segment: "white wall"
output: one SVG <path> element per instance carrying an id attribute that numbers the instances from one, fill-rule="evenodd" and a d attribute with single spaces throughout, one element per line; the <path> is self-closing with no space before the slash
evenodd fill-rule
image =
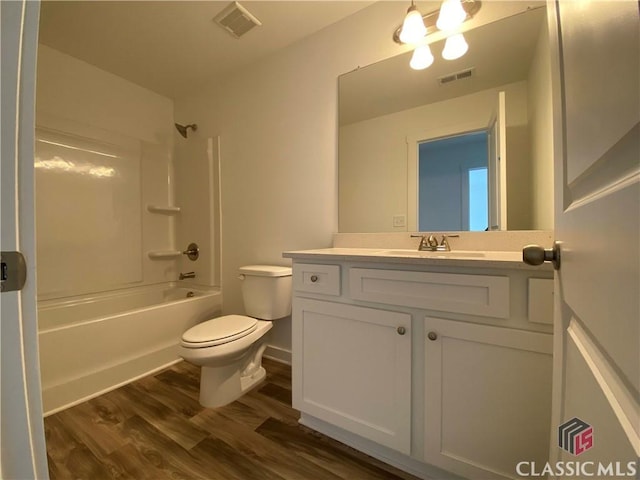
<path id="1" fill-rule="evenodd" d="M 47 113 L 152 143 L 169 144 L 173 130 L 173 102 L 169 99 L 75 58 L 41 44 L 38 48 L 37 96 L 36 103 L 37 114 Z"/>
<path id="2" fill-rule="evenodd" d="M 209 86 L 203 90 L 176 100 L 176 117 L 198 123 L 200 132 L 207 135 L 219 135 L 221 140 L 222 250 L 222 280 L 225 313 L 243 313 L 237 270 L 239 266 L 254 263 L 286 264 L 281 255 L 284 250 L 330 246 L 338 225 L 337 186 L 337 78 L 340 74 L 405 51 L 390 39 L 406 12 L 406 5 L 400 2 L 379 2 L 297 43 L 270 57 Z M 479 25 L 524 9 L 526 5 L 485 2 L 481 11 L 467 26 Z M 290 350 L 290 322 L 283 321 L 272 330 L 271 344 Z M 431 2 L 432 9 L 437 8 L 438 2 Z"/>
<path id="3" fill-rule="evenodd" d="M 547 26 L 546 21 L 541 28 L 540 34 L 529 75 L 529 122 L 531 134 L 531 149 L 533 170 L 532 175 L 532 189 L 534 193 L 532 219 L 533 229 L 552 229 L 554 224 L 553 165 L 553 123 L 551 89 L 551 62 Z"/>
<path id="4" fill-rule="evenodd" d="M 40 44 L 38 54 L 36 114 L 39 135 L 45 135 L 50 143 L 36 142 L 36 214 L 38 258 L 38 298 L 56 298 L 176 279 L 176 261 L 151 261 L 147 255 L 148 250 L 175 248 L 171 217 L 149 214 L 146 204 L 168 205 L 173 199 L 170 185 L 173 133 L 173 101 L 123 79 Z M 109 172 L 102 178 L 94 172 Z M 73 148 L 53 144 L 70 144 Z"/>

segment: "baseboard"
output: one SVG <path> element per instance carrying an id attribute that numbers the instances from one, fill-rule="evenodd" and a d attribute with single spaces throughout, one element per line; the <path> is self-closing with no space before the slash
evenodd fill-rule
<path id="1" fill-rule="evenodd" d="M 263 355 L 263 357 L 282 363 L 289 365 L 291 365 L 292 357 L 291 351 L 277 346 L 268 345 Z"/>

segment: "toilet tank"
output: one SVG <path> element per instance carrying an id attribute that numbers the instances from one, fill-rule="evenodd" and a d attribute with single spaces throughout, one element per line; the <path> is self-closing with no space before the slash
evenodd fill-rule
<path id="1" fill-rule="evenodd" d="M 292 278 L 292 271 L 291 267 L 261 265 L 253 265 L 240 268 L 241 290 L 246 314 L 252 317 L 265 320 L 272 320 L 282 318 L 291 314 Z"/>

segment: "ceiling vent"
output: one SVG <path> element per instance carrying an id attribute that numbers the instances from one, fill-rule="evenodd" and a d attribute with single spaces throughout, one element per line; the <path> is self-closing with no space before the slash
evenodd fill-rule
<path id="1" fill-rule="evenodd" d="M 472 77 L 475 69 L 473 67 L 459 72 L 457 72 L 437 78 L 439 85 L 443 85 L 451 83 L 460 80 Z"/>
<path id="2" fill-rule="evenodd" d="M 234 37 L 239 38 L 250 30 L 256 26 L 260 26 L 263 24 L 245 8 L 237 2 L 235 0 L 222 10 L 213 20 L 228 32 Z"/>

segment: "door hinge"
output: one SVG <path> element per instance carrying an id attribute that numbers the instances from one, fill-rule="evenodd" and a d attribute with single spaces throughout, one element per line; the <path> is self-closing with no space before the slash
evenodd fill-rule
<path id="1" fill-rule="evenodd" d="M 22 289 L 26 281 L 26 263 L 24 257 L 20 252 L 10 251 L 2 251 L 0 255 L 0 292 L 18 291 Z"/>

